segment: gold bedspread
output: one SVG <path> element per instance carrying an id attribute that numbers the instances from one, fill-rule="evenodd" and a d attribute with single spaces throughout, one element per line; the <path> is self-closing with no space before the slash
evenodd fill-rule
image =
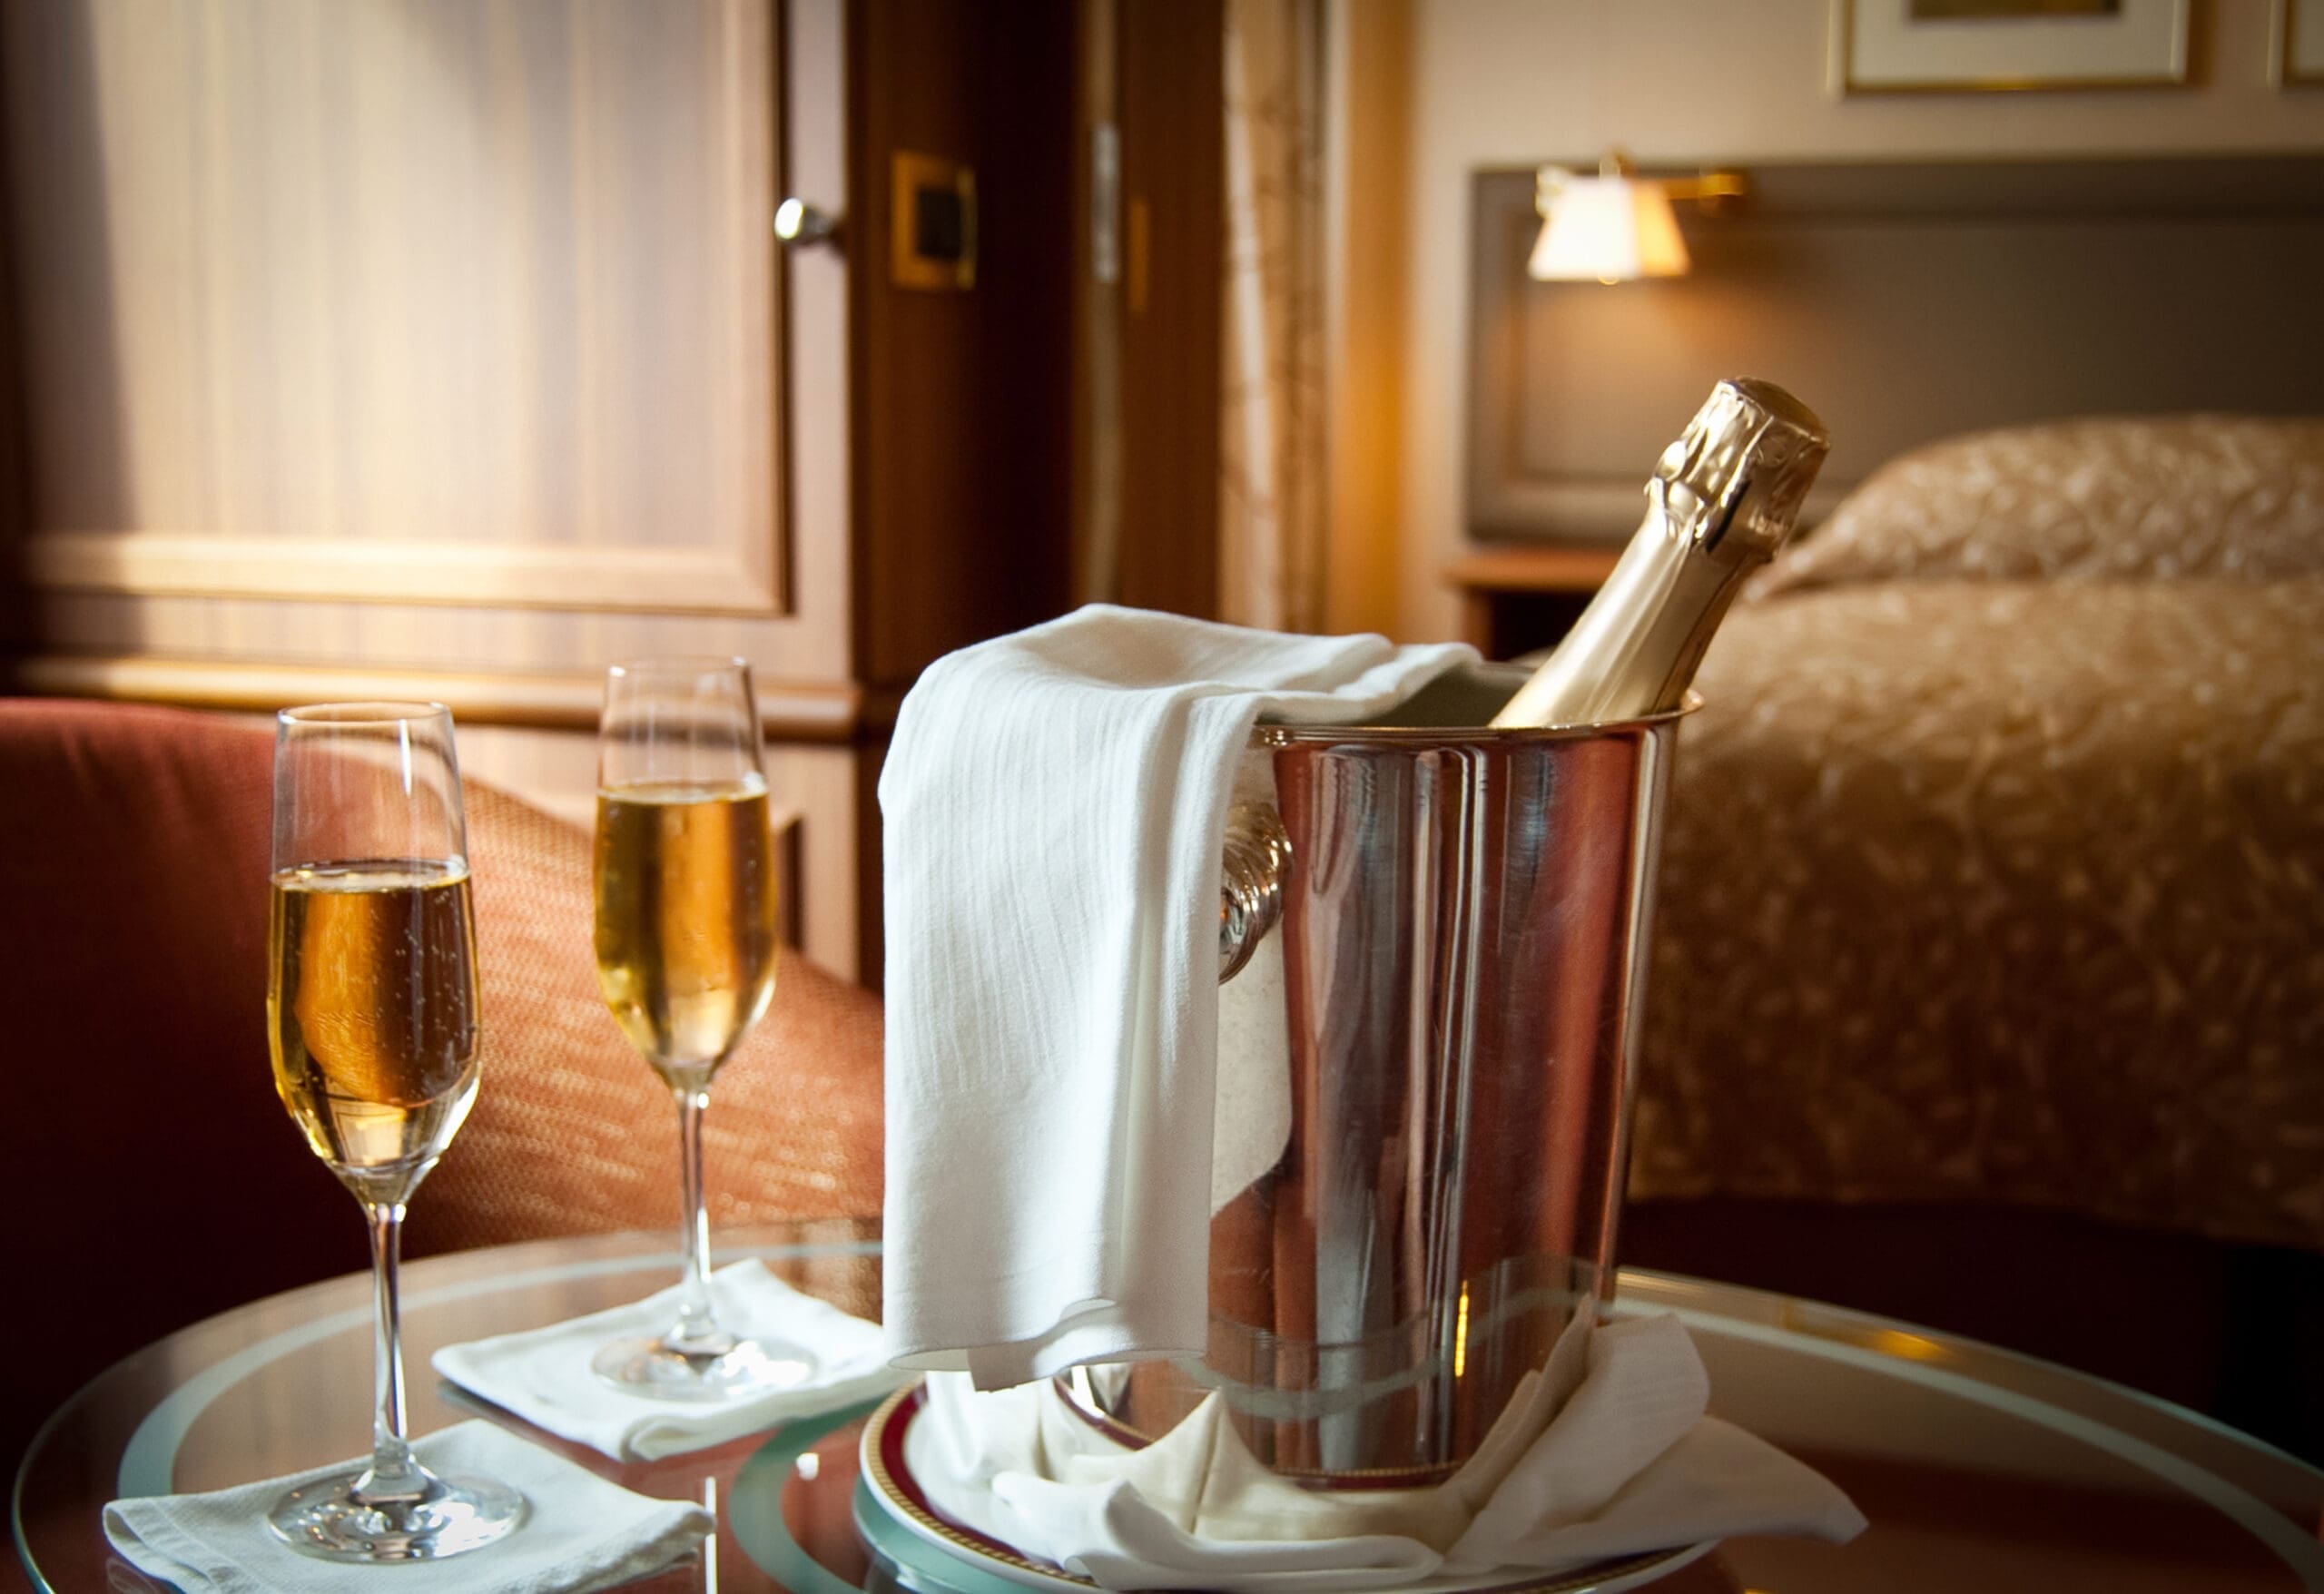
<path id="1" fill-rule="evenodd" d="M 1633 1196 L 1737 1196 L 1864 1202 L 1937 1199 L 2027 1204 L 2236 1240 L 2324 1249 L 2324 576 L 2271 580 L 2067 581 L 1921 579 L 1807 587 L 1737 608 L 1697 684 L 1708 704 L 1682 731 L 1663 869 L 1633 1154 Z"/>

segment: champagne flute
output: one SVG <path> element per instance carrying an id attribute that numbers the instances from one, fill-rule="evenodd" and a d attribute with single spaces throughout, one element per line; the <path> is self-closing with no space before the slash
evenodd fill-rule
<path id="1" fill-rule="evenodd" d="M 771 1001 L 777 952 L 776 891 L 766 785 L 760 762 L 760 729 L 747 663 L 737 659 L 665 659 L 618 664 L 609 669 L 602 719 L 595 861 L 595 946 L 602 991 L 621 1029 L 674 1093 L 681 1130 L 684 1263 L 676 1322 L 658 1338 L 629 1337 L 606 1345 L 591 1363 L 600 1378 L 632 1392 L 674 1400 L 722 1401 L 800 1382 L 815 1370 L 812 1353 L 778 1341 L 739 1337 L 717 1323 L 709 1289 L 709 1230 L 704 1194 L 702 1127 L 713 1077 Z"/>
<path id="2" fill-rule="evenodd" d="M 268 1514 L 272 1531 L 302 1552 L 342 1562 L 396 1562 L 441 1559 L 493 1542 L 518 1524 L 527 1506 L 522 1495 L 489 1479 L 438 1477 L 415 1459 L 407 1441 L 398 1307 L 399 1236 L 408 1201 L 468 1115 L 478 1082 L 478 988 L 462 802 L 449 711 L 438 704 L 364 703 L 292 708 L 279 714 L 274 773 L 268 1016 L 276 1090 L 314 1151 L 363 1205 L 370 1231 L 376 1299 L 373 1453 L 368 1468 L 311 1482 L 285 1495 Z"/>

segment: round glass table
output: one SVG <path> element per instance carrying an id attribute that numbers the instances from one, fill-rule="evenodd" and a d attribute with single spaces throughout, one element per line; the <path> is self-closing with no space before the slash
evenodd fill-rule
<path id="1" fill-rule="evenodd" d="M 1738 1539 L 1654 1586 L 1675 1594 L 2058 1590 L 2324 1590 L 2324 1473 L 2200 1416 L 2063 1369 L 1928 1331 L 1750 1289 L 1625 1271 L 1618 1311 L 1677 1313 L 1692 1332 L 1712 1378 L 1713 1409 L 1816 1465 L 1852 1494 L 1873 1525 L 1855 1544 Z M 35 1589 L 64 1593 L 153 1587 L 111 1552 L 100 1526 L 102 1506 L 121 1495 L 217 1489 L 324 1463 L 359 1451 L 369 1432 L 370 1316 L 369 1276 L 351 1275 L 260 1301 L 182 1330 L 116 1365 L 62 1406 L 28 1448 L 14 1485 L 15 1544 Z M 908 1589 L 931 1594 L 996 1594 L 1003 1587 L 975 1567 L 932 1577 L 924 1558 L 896 1558 L 857 1529 L 859 1407 L 687 1455 L 629 1466 L 555 1440 L 431 1377 L 427 1361 L 443 1344 L 551 1323 L 637 1298 L 670 1284 L 679 1261 L 664 1236 L 625 1235 L 542 1242 L 423 1259 L 404 1271 L 404 1327 L 415 1434 L 483 1414 L 639 1492 L 710 1505 L 719 1527 L 700 1554 L 631 1587 L 641 1589 L 820 1594 Z M 878 1306 L 879 1225 L 864 1220 L 722 1234 L 720 1261 L 756 1255 L 793 1284 L 867 1316 Z"/>

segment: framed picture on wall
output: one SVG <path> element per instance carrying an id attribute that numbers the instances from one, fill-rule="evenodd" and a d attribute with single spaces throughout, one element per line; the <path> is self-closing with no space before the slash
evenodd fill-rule
<path id="1" fill-rule="evenodd" d="M 2007 91 L 2182 84 L 2187 81 L 2191 0 L 1832 0 L 1833 84 L 1841 93 Z"/>
<path id="2" fill-rule="evenodd" d="M 2270 80 L 2279 86 L 2304 84 L 2324 84 L 2324 5 L 2316 0 L 2277 0 L 2270 64 Z"/>

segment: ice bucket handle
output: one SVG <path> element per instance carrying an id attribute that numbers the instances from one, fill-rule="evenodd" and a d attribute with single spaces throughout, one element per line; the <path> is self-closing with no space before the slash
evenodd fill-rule
<path id="1" fill-rule="evenodd" d="M 1225 983 L 1240 971 L 1281 915 L 1283 881 L 1291 852 L 1289 836 L 1273 806 L 1264 803 L 1240 803 L 1231 809 L 1226 828 L 1220 896 L 1220 983 Z"/>

